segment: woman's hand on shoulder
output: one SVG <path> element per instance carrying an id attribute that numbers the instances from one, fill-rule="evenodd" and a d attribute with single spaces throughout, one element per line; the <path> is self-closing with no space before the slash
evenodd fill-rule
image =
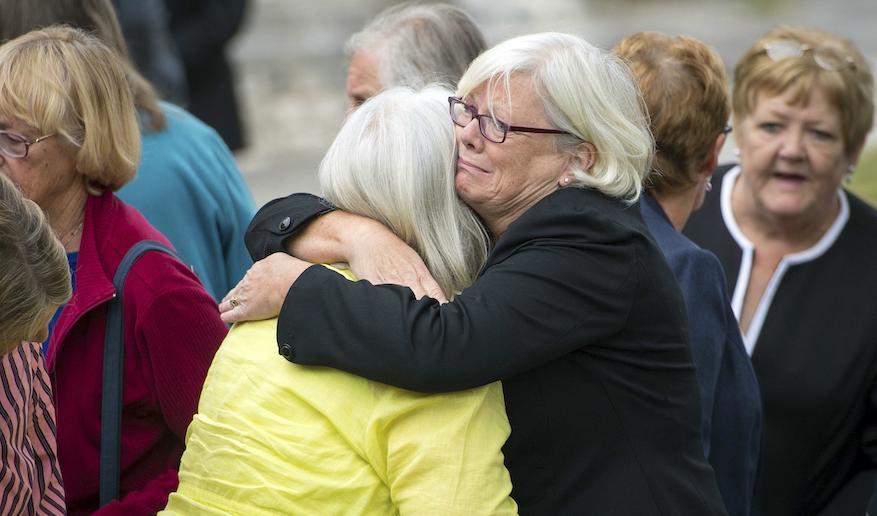
<path id="1" fill-rule="evenodd" d="M 427 296 L 443 303 L 448 301 L 440 287 L 430 273 L 421 257 L 408 245 L 380 223 L 371 220 L 369 225 L 360 227 L 361 231 L 351 238 L 348 248 L 349 267 L 357 277 L 368 281 L 373 284 L 393 284 L 405 286 L 412 290 L 417 299 Z"/>
<path id="2" fill-rule="evenodd" d="M 288 292 L 295 280 L 312 264 L 283 253 L 274 253 L 259 261 L 255 262 L 238 284 L 225 296 L 219 305 L 219 310 L 223 321 L 229 323 L 272 318 L 278 315 Z"/>

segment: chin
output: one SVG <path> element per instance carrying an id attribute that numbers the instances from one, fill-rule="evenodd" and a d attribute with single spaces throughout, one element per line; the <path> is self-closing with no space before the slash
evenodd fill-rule
<path id="1" fill-rule="evenodd" d="M 797 217 L 802 216 L 813 210 L 815 206 L 813 202 L 809 202 L 803 199 L 772 199 L 764 204 L 765 209 L 774 217 L 785 219 L 793 219 Z"/>

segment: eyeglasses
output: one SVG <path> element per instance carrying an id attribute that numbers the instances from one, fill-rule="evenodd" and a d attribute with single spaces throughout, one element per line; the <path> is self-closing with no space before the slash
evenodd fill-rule
<path id="1" fill-rule="evenodd" d="M 849 56 L 839 56 L 834 49 L 823 47 L 816 47 L 793 40 L 785 39 L 780 39 L 764 44 L 763 49 L 772 61 L 778 61 L 789 58 L 799 58 L 809 52 L 816 64 L 828 71 L 838 71 L 847 68 L 856 69 L 855 61 Z"/>
<path id="2" fill-rule="evenodd" d="M 16 133 L 6 130 L 0 130 L 0 154 L 8 158 L 17 159 L 23 159 L 28 155 L 29 147 L 54 135 L 56 133 L 51 133 L 34 139 L 29 141 L 20 135 Z"/>
<path id="3" fill-rule="evenodd" d="M 572 134 L 567 131 L 552 129 L 536 128 L 510 125 L 490 115 L 485 114 L 479 115 L 475 107 L 465 103 L 458 97 L 449 97 L 450 113 L 452 119 L 455 124 L 461 127 L 465 127 L 474 119 L 478 119 L 479 127 L 481 134 L 488 140 L 497 143 L 504 143 L 508 132 L 521 132 L 555 134 Z"/>

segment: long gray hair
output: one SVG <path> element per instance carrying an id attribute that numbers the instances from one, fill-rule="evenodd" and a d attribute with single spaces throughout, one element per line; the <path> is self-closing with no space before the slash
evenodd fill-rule
<path id="1" fill-rule="evenodd" d="M 324 196 L 343 210 L 380 221 L 421 255 L 433 276 L 449 297 L 470 285 L 486 258 L 488 241 L 486 232 L 476 216 L 455 194 L 456 151 L 453 125 L 449 117 L 447 99 L 453 92 L 442 87 L 430 86 L 419 91 L 402 87 L 387 90 L 369 100 L 348 118 L 321 163 L 319 177 Z"/>

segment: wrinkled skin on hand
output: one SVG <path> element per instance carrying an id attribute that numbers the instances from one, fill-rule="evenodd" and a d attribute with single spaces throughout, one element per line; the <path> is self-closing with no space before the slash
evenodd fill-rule
<path id="1" fill-rule="evenodd" d="M 223 321 L 227 323 L 275 318 L 279 313 L 289 289 L 302 272 L 312 264 L 282 253 L 275 253 L 255 263 L 247 272 L 244 277 L 223 299 L 219 305 L 219 310 Z"/>
<path id="2" fill-rule="evenodd" d="M 350 268 L 357 277 L 373 284 L 395 284 L 409 287 L 418 299 L 427 296 L 444 303 L 447 299 L 438 284 L 430 274 L 424 262 L 416 252 L 383 226 L 376 224 L 372 229 L 360 232 L 347 250 Z M 275 253 L 255 263 L 247 272 L 243 279 L 225 296 L 219 305 L 222 320 L 227 323 L 273 318 L 278 315 L 290 288 L 304 270 L 312 264 L 283 253 Z"/>

